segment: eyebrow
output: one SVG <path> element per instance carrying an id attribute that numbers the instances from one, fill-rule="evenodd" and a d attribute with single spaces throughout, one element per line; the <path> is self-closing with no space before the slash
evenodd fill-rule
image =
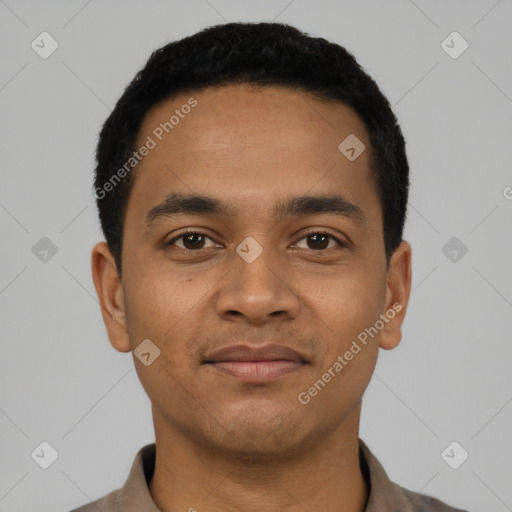
<path id="1" fill-rule="evenodd" d="M 308 195 L 291 197 L 281 200 L 275 204 L 270 213 L 272 218 L 278 220 L 287 216 L 330 214 L 345 218 L 361 226 L 365 226 L 365 217 L 361 208 L 347 200 L 341 194 L 313 196 Z M 172 218 L 181 214 L 196 215 L 211 215 L 233 217 L 239 212 L 238 208 L 226 202 L 216 198 L 202 195 L 171 193 L 159 204 L 148 211 L 145 217 L 145 225 L 148 227 L 160 220 Z"/>

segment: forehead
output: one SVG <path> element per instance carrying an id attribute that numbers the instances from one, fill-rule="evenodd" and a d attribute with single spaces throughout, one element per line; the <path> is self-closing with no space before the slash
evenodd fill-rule
<path id="1" fill-rule="evenodd" d="M 270 211 L 271 199 L 307 193 L 329 193 L 336 190 L 353 202 L 360 202 L 361 196 L 370 184 L 369 154 L 370 144 L 363 122 L 351 108 L 338 101 L 330 100 L 322 101 L 303 91 L 274 86 L 259 88 L 243 85 L 228 85 L 178 95 L 155 106 L 147 114 L 138 133 L 137 148 L 150 139 L 156 144 L 136 167 L 131 195 L 136 201 L 129 201 L 128 211 L 136 209 L 139 218 L 173 192 L 214 196 L 224 200 L 265 207 L 265 211 Z M 338 149 L 339 144 L 350 135 L 356 135 L 367 148 L 355 161 L 349 161 Z"/>
<path id="2" fill-rule="evenodd" d="M 205 153 L 212 151 L 218 153 L 230 146 L 268 144 L 281 150 L 275 157 L 280 157 L 287 147 L 296 153 L 302 148 L 308 152 L 313 144 L 319 150 L 308 156 L 316 156 L 319 160 L 330 145 L 336 155 L 341 138 L 355 132 L 361 139 L 367 136 L 364 124 L 353 109 L 338 101 L 317 98 L 304 91 L 281 86 L 256 87 L 249 84 L 211 87 L 196 93 L 184 93 L 156 105 L 146 114 L 138 135 L 138 141 L 143 142 L 149 134 L 161 145 L 174 149 L 182 143 L 186 143 L 188 153 L 198 151 Z M 154 132 L 161 130 L 167 121 L 168 132 L 161 133 L 165 141 L 159 141 Z M 192 108 L 187 107 L 192 97 L 197 104 Z M 325 154 L 326 159 L 332 159 L 332 155 Z"/>

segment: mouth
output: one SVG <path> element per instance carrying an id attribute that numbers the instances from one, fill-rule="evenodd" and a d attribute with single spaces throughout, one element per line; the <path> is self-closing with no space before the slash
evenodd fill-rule
<path id="1" fill-rule="evenodd" d="M 246 345 L 237 345 L 224 348 L 206 356 L 203 364 L 224 375 L 248 383 L 262 383 L 269 382 L 296 372 L 308 365 L 309 361 L 295 350 L 285 346 L 272 344 L 257 348 Z"/>

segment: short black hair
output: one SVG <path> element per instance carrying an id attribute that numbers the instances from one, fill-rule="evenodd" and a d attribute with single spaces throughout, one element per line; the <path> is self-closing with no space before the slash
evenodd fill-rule
<path id="1" fill-rule="evenodd" d="M 403 135 L 389 102 L 372 79 L 345 48 L 322 38 L 312 37 L 288 24 L 263 22 L 259 23 L 227 23 L 206 28 L 195 34 L 165 45 L 152 53 L 145 65 L 128 85 L 101 129 L 96 152 L 95 194 L 102 230 L 115 260 L 120 277 L 122 270 L 121 260 L 124 220 L 133 180 L 133 173 L 127 171 L 126 163 L 133 156 L 138 133 L 145 116 L 152 107 L 181 93 L 204 90 L 209 87 L 236 84 L 245 84 L 259 86 L 284 86 L 309 93 L 320 99 L 337 100 L 352 108 L 364 123 L 371 141 L 371 169 L 377 188 L 382 210 L 386 264 L 401 241 L 406 215 L 409 184 L 409 170 Z M 125 172 L 119 172 L 124 165 Z"/>

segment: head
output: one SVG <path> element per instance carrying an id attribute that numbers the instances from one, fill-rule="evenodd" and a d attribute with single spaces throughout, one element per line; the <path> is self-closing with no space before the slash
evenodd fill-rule
<path id="1" fill-rule="evenodd" d="M 345 421 L 356 426 L 361 400 L 376 363 L 378 348 L 390 349 L 398 345 L 410 290 L 410 245 L 402 239 L 408 192 L 408 167 L 403 136 L 388 101 L 350 53 L 340 46 L 279 23 L 232 23 L 209 28 L 156 50 L 125 91 L 101 130 L 96 156 L 95 191 L 105 241 L 95 245 L 92 256 L 93 276 L 111 343 L 120 352 L 132 351 L 148 338 L 161 353 L 149 366 L 135 360 L 139 377 L 153 405 L 155 427 L 185 433 L 207 446 L 242 452 L 250 441 L 258 440 L 258 450 L 270 454 L 279 447 L 292 450 L 318 441 Z M 274 342 L 297 350 L 304 360 L 300 369 L 269 383 L 252 384 L 218 373 L 206 363 L 213 350 L 240 343 L 260 346 Z M 338 359 L 349 351 L 353 354 L 343 365 Z M 322 378 L 326 386 L 308 392 Z"/>

